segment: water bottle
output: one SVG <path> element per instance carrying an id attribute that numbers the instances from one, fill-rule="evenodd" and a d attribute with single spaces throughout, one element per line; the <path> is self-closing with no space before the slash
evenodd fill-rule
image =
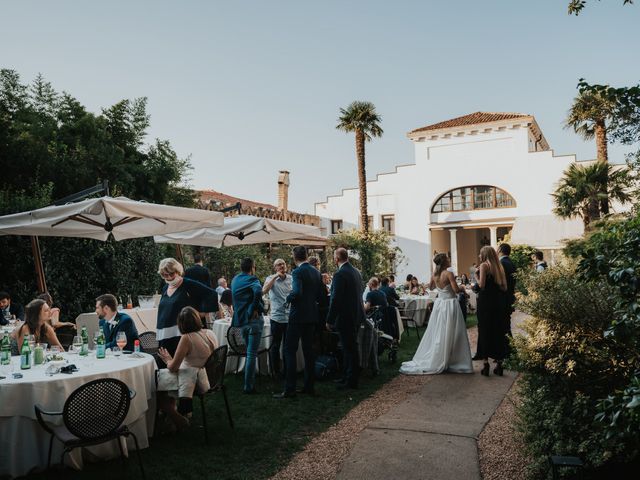
<path id="1" fill-rule="evenodd" d="M 9 365 L 11 362 L 11 349 L 9 337 L 9 334 L 5 333 L 5 335 L 3 336 L 0 348 L 0 365 Z"/>
<path id="2" fill-rule="evenodd" d="M 101 330 L 96 341 L 96 358 L 99 359 L 104 359 L 106 355 L 105 340 L 104 334 Z"/>
<path id="3" fill-rule="evenodd" d="M 28 340 L 25 335 L 22 346 L 21 351 L 21 364 L 20 368 L 23 370 L 30 369 L 31 367 L 31 349 Z"/>
<path id="4" fill-rule="evenodd" d="M 82 356 L 87 356 L 88 354 L 89 345 L 89 341 L 87 329 L 84 325 L 81 331 L 82 344 L 80 352 L 81 357 Z"/>
<path id="5" fill-rule="evenodd" d="M 139 353 L 141 350 L 140 346 L 140 342 L 137 338 L 134 342 L 134 351 L 135 353 Z"/>

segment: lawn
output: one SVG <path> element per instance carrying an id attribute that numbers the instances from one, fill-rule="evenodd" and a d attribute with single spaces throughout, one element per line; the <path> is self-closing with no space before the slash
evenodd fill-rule
<path id="1" fill-rule="evenodd" d="M 419 343 L 413 328 L 409 334 L 405 333 L 399 350 L 397 364 L 390 364 L 385 354 L 380 357 L 381 373 L 372 379 L 368 371 L 364 373 L 358 390 L 337 391 L 332 381 L 316 382 L 317 397 L 300 396 L 294 399 L 276 400 L 270 394 L 281 391 L 282 384 L 262 375 L 257 380 L 258 395 L 249 396 L 242 394 L 242 375 L 228 375 L 225 377 L 235 428 L 230 428 L 225 414 L 223 397 L 217 394 L 208 397 L 206 405 L 209 423 L 210 443 L 206 446 L 200 422 L 200 403 L 194 403 L 194 419 L 190 428 L 178 434 L 151 439 L 151 446 L 141 452 L 148 479 L 178 478 L 183 479 L 267 479 L 281 468 L 313 437 L 341 419 L 352 408 L 398 374 L 399 363 L 411 359 Z M 81 472 L 65 470 L 64 479 L 111 479 L 121 477 L 121 466 L 118 460 L 89 465 Z M 127 461 L 125 478 L 140 477 L 135 454 Z M 50 473 L 30 476 L 35 479 L 52 478 Z M 473 323 L 473 316 L 467 322 Z"/>

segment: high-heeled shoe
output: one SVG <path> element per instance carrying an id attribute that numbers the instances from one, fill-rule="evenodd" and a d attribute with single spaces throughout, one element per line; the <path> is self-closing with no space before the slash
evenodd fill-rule
<path id="1" fill-rule="evenodd" d="M 501 363 L 498 363 L 496 367 L 495 367 L 493 371 L 494 373 L 495 374 L 499 376 L 503 376 L 503 367 Z"/>
<path id="2" fill-rule="evenodd" d="M 480 371 L 481 375 L 485 376 L 489 376 L 490 367 L 488 363 L 484 363 L 483 369 Z"/>

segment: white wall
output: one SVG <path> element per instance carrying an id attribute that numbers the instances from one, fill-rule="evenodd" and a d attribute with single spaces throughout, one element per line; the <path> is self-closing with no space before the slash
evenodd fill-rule
<path id="1" fill-rule="evenodd" d="M 429 225 L 434 223 L 549 215 L 552 209 L 551 192 L 568 164 L 575 161 L 575 155 L 554 157 L 552 151 L 529 152 L 529 128 L 519 126 L 515 128 L 508 127 L 486 133 L 452 135 L 448 138 L 414 140 L 415 164 L 397 167 L 395 173 L 378 175 L 376 180 L 368 182 L 368 214 L 374 216 L 374 228 L 380 228 L 380 215 L 394 213 L 396 240 L 408 262 L 397 271 L 400 279 L 410 272 L 423 279 L 430 276 L 432 247 L 429 243 Z M 466 185 L 492 185 L 507 191 L 515 199 L 517 206 L 512 208 L 431 214 L 430 210 L 435 201 L 447 191 Z M 328 227 L 330 219 L 341 219 L 345 228 L 358 228 L 358 189 L 349 189 L 316 205 L 315 214 L 326 219 Z"/>

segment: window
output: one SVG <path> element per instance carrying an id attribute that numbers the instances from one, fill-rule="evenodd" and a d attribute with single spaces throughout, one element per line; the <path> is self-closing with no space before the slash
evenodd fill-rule
<path id="1" fill-rule="evenodd" d="M 381 218 L 382 229 L 387 232 L 393 235 L 395 232 L 395 222 L 394 215 L 382 215 Z"/>
<path id="2" fill-rule="evenodd" d="M 480 209 L 507 208 L 515 207 L 516 203 L 512 196 L 503 190 L 493 186 L 482 185 L 478 186 L 470 186 L 458 188 L 450 191 L 441 196 L 435 203 L 432 209 L 432 213 L 437 213 L 455 211 L 466 211 Z"/>
<path id="3" fill-rule="evenodd" d="M 331 234 L 337 234 L 343 228 L 343 224 L 342 220 L 331 220 Z"/>

